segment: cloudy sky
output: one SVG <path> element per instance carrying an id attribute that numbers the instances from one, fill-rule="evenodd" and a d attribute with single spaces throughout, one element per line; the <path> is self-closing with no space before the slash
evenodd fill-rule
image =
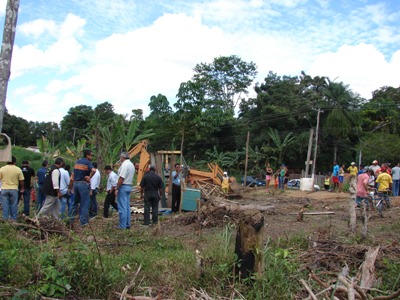
<path id="1" fill-rule="evenodd" d="M 149 112 L 148 103 L 151 95 L 164 94 L 173 104 L 180 83 L 191 79 L 194 65 L 202 62 L 209 63 L 217 56 L 237 55 L 247 62 L 253 61 L 258 67 L 258 77 L 255 82 L 262 82 L 270 70 L 280 75 L 299 75 L 302 70 L 311 75 L 327 76 L 350 85 L 352 90 L 369 100 L 372 91 L 386 85 L 398 87 L 400 83 L 400 1 L 396 0 L 112 0 L 21 0 L 12 64 L 12 75 L 9 85 L 6 107 L 10 113 L 32 121 L 60 121 L 70 108 L 82 104 L 93 106 L 108 101 L 114 105 L 116 112 L 130 114 L 132 109 L 143 109 L 146 116 Z M 3 27 L 6 0 L 0 0 L 0 22 Z"/>

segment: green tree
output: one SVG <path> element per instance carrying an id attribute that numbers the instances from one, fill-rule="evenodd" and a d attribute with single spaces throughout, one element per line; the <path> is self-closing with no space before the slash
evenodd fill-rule
<path id="1" fill-rule="evenodd" d="M 76 141 L 87 137 L 87 135 L 90 135 L 91 129 L 90 123 L 93 118 L 94 114 L 92 107 L 85 105 L 80 105 L 75 107 L 70 108 L 66 115 L 60 123 L 61 129 L 61 136 L 64 141 Z"/>
<path id="2" fill-rule="evenodd" d="M 294 143 L 295 139 L 295 137 L 292 132 L 288 133 L 285 137 L 281 138 L 278 131 L 275 129 L 269 128 L 268 133 L 267 131 L 269 138 L 270 142 L 269 142 L 262 147 L 262 149 L 268 156 L 270 159 L 276 158 L 278 164 L 282 164 L 285 157 L 285 154 L 289 147 Z"/>

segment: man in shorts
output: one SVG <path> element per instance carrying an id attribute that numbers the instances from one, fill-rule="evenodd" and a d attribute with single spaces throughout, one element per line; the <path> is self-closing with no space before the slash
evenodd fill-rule
<path id="1" fill-rule="evenodd" d="M 338 192 L 339 184 L 339 166 L 336 161 L 334 163 L 332 175 L 333 188 L 332 191 L 334 191 Z"/>

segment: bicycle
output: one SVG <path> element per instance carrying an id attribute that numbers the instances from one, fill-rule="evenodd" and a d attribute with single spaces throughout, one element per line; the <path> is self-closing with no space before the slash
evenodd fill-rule
<path id="1" fill-rule="evenodd" d="M 381 217 L 384 217 L 383 212 L 385 210 L 389 209 L 390 207 L 390 198 L 389 196 L 390 190 L 383 191 L 379 192 L 375 188 L 370 191 L 369 196 L 368 195 L 370 206 L 371 204 Z"/>

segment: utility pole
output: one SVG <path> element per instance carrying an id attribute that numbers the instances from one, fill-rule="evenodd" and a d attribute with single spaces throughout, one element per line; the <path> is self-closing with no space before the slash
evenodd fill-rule
<path id="1" fill-rule="evenodd" d="M 78 128 L 75 127 L 71 128 L 74 130 L 73 137 L 73 144 L 75 147 L 75 143 L 74 145 L 76 131 Z"/>
<path id="2" fill-rule="evenodd" d="M 318 139 L 319 128 L 320 116 L 320 112 L 321 112 L 320 108 L 318 108 L 317 121 L 316 129 L 315 140 L 314 154 L 313 163 L 312 173 L 313 183 L 313 191 L 314 189 L 315 178 L 316 168 L 316 159 L 317 155 Z"/>
<path id="3" fill-rule="evenodd" d="M 311 157 L 312 143 L 314 133 L 314 129 L 312 127 L 310 130 L 310 134 L 308 147 L 307 156 L 306 165 L 305 174 L 305 178 L 308 178 L 309 174 L 310 158 Z"/>
<path id="4" fill-rule="evenodd" d="M 250 133 L 248 130 L 247 134 L 246 149 L 245 166 L 245 170 L 243 179 L 244 185 L 246 188 L 247 175 L 248 159 L 248 155 L 249 139 Z"/>
<path id="5" fill-rule="evenodd" d="M 4 117 L 8 83 L 10 76 L 11 62 L 17 22 L 18 13 L 19 5 L 19 0 L 8 0 L 7 3 L 5 17 L 5 21 L 3 33 L 3 38 L 0 56 L 0 132 L 2 132 L 3 120 Z"/>

